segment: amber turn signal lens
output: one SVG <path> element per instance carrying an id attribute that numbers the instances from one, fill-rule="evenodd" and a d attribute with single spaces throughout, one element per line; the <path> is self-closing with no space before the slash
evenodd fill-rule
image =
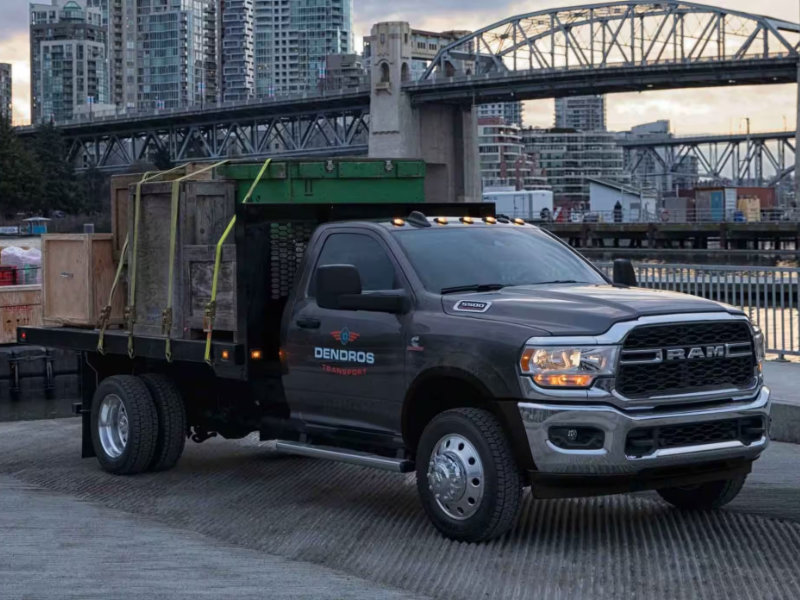
<path id="1" fill-rule="evenodd" d="M 520 362 L 521 369 L 523 373 L 530 371 L 530 362 L 536 351 L 532 348 L 526 348 L 523 353 Z"/>
<path id="2" fill-rule="evenodd" d="M 223 360 L 229 360 L 230 356 L 230 352 L 227 350 L 223 350 L 221 354 L 222 361 Z"/>
<path id="3" fill-rule="evenodd" d="M 551 375 L 545 374 L 539 374 L 534 377 L 534 381 L 538 384 L 545 387 L 580 388 L 585 388 L 591 385 L 594 376 L 588 375 L 564 374 L 555 374 Z"/>
<path id="4" fill-rule="evenodd" d="M 260 350 L 251 350 L 250 356 L 252 360 L 261 360 L 262 358 L 262 351 Z"/>

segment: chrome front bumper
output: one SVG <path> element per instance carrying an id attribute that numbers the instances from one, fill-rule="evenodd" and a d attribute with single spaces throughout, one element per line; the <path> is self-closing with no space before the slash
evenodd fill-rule
<path id="1" fill-rule="evenodd" d="M 669 412 L 624 412 L 610 406 L 575 405 L 563 404 L 556 405 L 536 402 L 520 402 L 518 405 L 534 462 L 538 471 L 543 473 L 600 475 L 605 474 L 629 474 L 652 468 L 687 465 L 718 460 L 741 458 L 753 460 L 758 457 L 768 444 L 767 436 L 749 445 L 734 441 L 666 449 L 639 458 L 626 455 L 626 443 L 629 431 L 639 428 L 701 423 L 729 419 L 764 416 L 768 425 L 770 409 L 770 390 L 764 386 L 755 398 L 748 402 L 740 402 L 710 408 Z M 548 440 L 550 427 L 596 427 L 605 433 L 604 448 L 595 450 L 567 450 L 558 447 Z"/>

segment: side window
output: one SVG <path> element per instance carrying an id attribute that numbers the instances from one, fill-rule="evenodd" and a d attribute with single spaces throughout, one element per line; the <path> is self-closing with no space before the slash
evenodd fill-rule
<path id="1" fill-rule="evenodd" d="M 363 291 L 389 290 L 399 287 L 394 267 L 384 248 L 374 239 L 366 235 L 345 233 L 331 235 L 326 241 L 318 260 L 317 267 L 337 264 L 350 264 L 355 266 L 359 272 Z M 309 297 L 315 296 L 315 277 L 312 277 L 308 292 Z"/>

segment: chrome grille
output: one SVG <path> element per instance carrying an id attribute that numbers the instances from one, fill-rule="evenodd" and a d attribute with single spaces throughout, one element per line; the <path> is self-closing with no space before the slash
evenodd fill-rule
<path id="1" fill-rule="evenodd" d="M 730 388 L 748 388 L 754 383 L 755 365 L 752 336 L 748 323 L 744 321 L 723 321 L 717 322 L 682 323 L 642 326 L 632 330 L 625 340 L 615 389 L 626 398 L 635 399 L 708 391 Z M 665 349 L 686 349 L 699 348 L 709 356 L 691 360 L 662 360 Z M 711 351 L 724 346 L 727 350 L 724 356 Z"/>

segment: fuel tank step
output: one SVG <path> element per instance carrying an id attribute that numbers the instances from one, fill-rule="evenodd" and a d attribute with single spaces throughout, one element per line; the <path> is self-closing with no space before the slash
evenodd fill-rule
<path id="1" fill-rule="evenodd" d="M 276 444 L 276 450 L 282 453 L 330 460 L 400 473 L 406 473 L 414 470 L 414 462 L 404 459 L 397 459 L 366 453 L 326 446 L 318 446 L 299 442 L 278 440 Z"/>

